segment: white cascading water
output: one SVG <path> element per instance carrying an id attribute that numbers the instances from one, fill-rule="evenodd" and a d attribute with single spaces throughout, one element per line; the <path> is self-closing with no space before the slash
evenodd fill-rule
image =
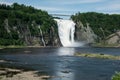
<path id="1" fill-rule="evenodd" d="M 59 19 L 55 19 L 56 22 L 57 20 L 58 29 L 59 37 L 61 42 L 64 47 L 76 47 L 84 45 L 81 43 L 75 42 L 74 39 L 75 25 L 75 23 L 71 20 L 65 20 Z"/>
<path id="2" fill-rule="evenodd" d="M 45 41 L 43 37 L 43 34 L 40 26 L 37 27 L 40 29 L 40 33 L 42 38 L 43 46 L 46 46 Z"/>

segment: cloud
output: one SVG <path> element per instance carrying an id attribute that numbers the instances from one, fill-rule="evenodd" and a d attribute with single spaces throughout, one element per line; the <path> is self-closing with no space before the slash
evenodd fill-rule
<path id="1" fill-rule="evenodd" d="M 40 6 L 39 5 L 37 6 L 35 5 L 34 7 L 38 9 L 40 9 L 50 11 L 62 11 L 67 12 L 74 11 L 78 11 L 78 8 L 74 7 L 66 6 L 58 6 L 54 5 L 50 6 L 49 5 L 45 6 L 46 5 Z"/>
<path id="2" fill-rule="evenodd" d="M 109 14 L 120 14 L 120 11 L 107 11 L 109 12 L 104 12 L 106 15 L 106 13 Z"/>
<path id="3" fill-rule="evenodd" d="M 39 6 L 35 6 L 36 8 L 45 10 L 49 12 L 60 12 L 64 13 L 62 12 L 66 13 L 70 12 L 71 13 L 75 13 L 81 11 L 81 10 L 84 11 L 84 10 L 87 11 L 87 8 L 83 8 L 83 7 L 84 6 L 80 7 L 82 5 L 78 5 L 76 4 L 80 4 L 84 5 L 82 4 L 92 3 L 90 4 L 95 3 L 97 3 L 107 1 L 105 0 L 60 0 L 62 1 L 58 0 L 48 0 L 50 1 L 44 0 L 48 3 L 47 4 L 49 3 L 51 5 L 46 5 L 46 4 L 42 6 L 37 5 Z"/>
<path id="4" fill-rule="evenodd" d="M 2 4 L 11 5 L 12 3 L 4 1 L 2 1 L 0 0 L 0 4 Z"/>
<path id="5" fill-rule="evenodd" d="M 81 4 L 85 4 L 96 3 L 105 1 L 107 0 L 43 0 L 45 1 L 49 4 L 64 5 L 72 5 Z"/>
<path id="6" fill-rule="evenodd" d="M 66 9 L 63 8 L 55 7 L 43 6 L 34 6 L 35 8 L 44 10 L 49 11 L 64 11 Z"/>
<path id="7" fill-rule="evenodd" d="M 76 13 L 80 11 L 81 12 L 88 12 L 92 11 L 106 13 L 119 13 L 120 11 L 120 0 L 39 0 L 41 1 L 37 0 L 39 1 L 35 0 L 0 0 L 0 4 L 5 4 L 10 5 L 15 2 L 20 3 L 27 5 L 30 5 L 38 9 L 40 9 L 48 11 L 50 13 L 62 13 L 71 14 Z"/>
<path id="8" fill-rule="evenodd" d="M 82 4 L 89 3 L 93 3 L 102 2 L 106 0 L 66 0 L 66 2 L 65 0 L 63 4 Z"/>
<path id="9" fill-rule="evenodd" d="M 118 4 L 113 4 L 108 6 L 110 9 L 115 10 L 120 10 L 120 4 L 116 3 Z"/>
<path id="10" fill-rule="evenodd" d="M 109 11 L 120 10 L 120 4 L 116 3 L 118 4 L 113 4 L 107 5 L 97 8 L 97 10 L 102 10 L 100 11 L 108 10 Z"/>

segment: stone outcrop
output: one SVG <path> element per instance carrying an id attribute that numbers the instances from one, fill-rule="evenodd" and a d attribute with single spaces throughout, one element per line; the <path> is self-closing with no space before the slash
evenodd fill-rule
<path id="1" fill-rule="evenodd" d="M 118 31 L 110 35 L 106 38 L 106 43 L 109 44 L 115 44 L 120 45 L 120 31 Z"/>
<path id="2" fill-rule="evenodd" d="M 51 25 L 49 32 L 48 32 L 44 34 L 43 35 L 43 36 L 46 46 L 60 46 L 61 44 L 60 40 L 59 39 L 58 33 L 56 32 L 54 27 L 52 26 Z"/>
<path id="3" fill-rule="evenodd" d="M 94 34 L 94 33 L 90 26 L 89 27 L 89 23 L 86 23 L 86 26 L 83 25 L 82 22 L 81 23 L 80 21 L 76 23 L 76 27 L 75 34 L 76 41 L 85 41 L 87 43 L 94 43 L 96 38 L 98 37 Z"/>

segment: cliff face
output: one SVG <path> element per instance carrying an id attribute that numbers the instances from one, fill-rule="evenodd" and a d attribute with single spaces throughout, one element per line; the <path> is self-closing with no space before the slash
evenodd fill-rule
<path id="1" fill-rule="evenodd" d="M 116 44 L 116 45 L 120 46 L 120 31 L 118 31 L 110 35 L 106 38 L 106 43 L 110 45 Z"/>
<path id="2" fill-rule="evenodd" d="M 87 22 L 85 27 L 82 23 L 82 21 L 81 23 L 80 21 L 76 23 L 76 28 L 75 33 L 76 41 L 83 41 L 87 43 L 94 43 L 96 38 L 98 37 L 96 36 L 91 28 Z"/>
<path id="3" fill-rule="evenodd" d="M 24 45 L 31 46 L 35 45 L 40 46 L 59 46 L 60 44 L 58 33 L 57 33 L 58 31 L 56 22 L 54 21 L 52 16 L 51 16 L 45 11 L 36 9 L 30 6 L 25 6 L 24 4 L 20 5 L 20 4 L 15 3 L 11 5 L 0 4 L 0 45 L 5 45 L 3 46 L 12 45 Z"/>
<path id="4" fill-rule="evenodd" d="M 9 39 L 14 39 L 15 35 L 13 34 L 15 33 L 17 37 L 17 39 L 22 40 L 20 41 L 24 42 L 25 45 L 30 46 L 60 46 L 60 42 L 59 37 L 57 31 L 58 33 L 57 28 L 57 26 L 55 27 L 52 26 L 48 28 L 50 29 L 46 31 L 47 30 L 42 30 L 42 26 L 43 27 L 42 25 L 40 29 L 40 25 L 35 24 L 34 22 L 27 24 L 25 24 L 21 23 L 15 26 L 10 26 L 9 24 L 9 20 L 7 19 L 5 19 L 4 22 L 5 25 L 4 26 L 5 30 L 9 36 Z M 35 32 L 33 35 L 33 30 L 30 28 L 34 28 Z"/>
<path id="5" fill-rule="evenodd" d="M 52 26 L 51 26 L 48 32 L 41 31 L 44 33 L 42 34 L 40 34 L 40 40 L 42 45 L 49 46 L 61 46 L 60 39 L 59 41 L 58 31 L 56 30 L 57 28 L 57 25 L 56 28 L 55 28 Z M 57 32 L 56 33 L 56 31 L 57 31 Z M 44 40 L 44 41 L 43 42 L 43 40 Z"/>
<path id="6" fill-rule="evenodd" d="M 83 22 L 80 21 L 76 23 L 76 27 L 75 34 L 76 41 L 82 41 L 88 43 L 86 44 L 93 43 L 97 43 L 92 46 L 96 45 L 95 46 L 110 47 L 120 47 L 120 31 L 118 31 L 112 34 L 107 37 L 103 36 L 106 38 L 103 40 L 101 40 L 98 44 L 96 40 L 98 40 L 98 38 L 96 34 L 95 34 L 87 22 L 86 25 L 86 26 L 81 23 Z"/>
<path id="7" fill-rule="evenodd" d="M 97 37 L 96 41 L 95 46 L 99 46 L 103 47 L 107 46 L 111 46 L 117 43 L 118 45 L 119 39 L 118 41 L 118 36 L 116 36 L 109 38 L 106 40 L 106 36 L 107 37 L 112 34 L 116 32 L 118 30 L 120 30 L 120 15 L 118 14 L 106 14 L 93 12 L 81 13 L 80 12 L 76 13 L 77 14 L 71 16 L 72 20 L 76 23 L 81 21 L 83 24 L 85 28 L 87 22 L 88 24 L 89 22 L 90 26 L 94 32 L 97 36 Z M 111 44 L 109 45 L 106 44 Z M 83 32 L 85 32 L 84 30 Z"/>

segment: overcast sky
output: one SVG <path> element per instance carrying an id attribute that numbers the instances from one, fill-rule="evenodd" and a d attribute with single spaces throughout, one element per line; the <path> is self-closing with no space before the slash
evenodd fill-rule
<path id="1" fill-rule="evenodd" d="M 120 0 L 0 0 L 0 3 L 4 3 L 9 5 L 15 2 L 19 3 L 20 4 L 30 5 L 36 8 L 48 11 L 48 13 L 57 14 L 57 13 L 60 14 L 70 14 L 68 15 L 74 14 L 78 12 L 94 12 L 92 11 L 97 12 L 103 13 L 116 14 L 120 14 Z"/>

